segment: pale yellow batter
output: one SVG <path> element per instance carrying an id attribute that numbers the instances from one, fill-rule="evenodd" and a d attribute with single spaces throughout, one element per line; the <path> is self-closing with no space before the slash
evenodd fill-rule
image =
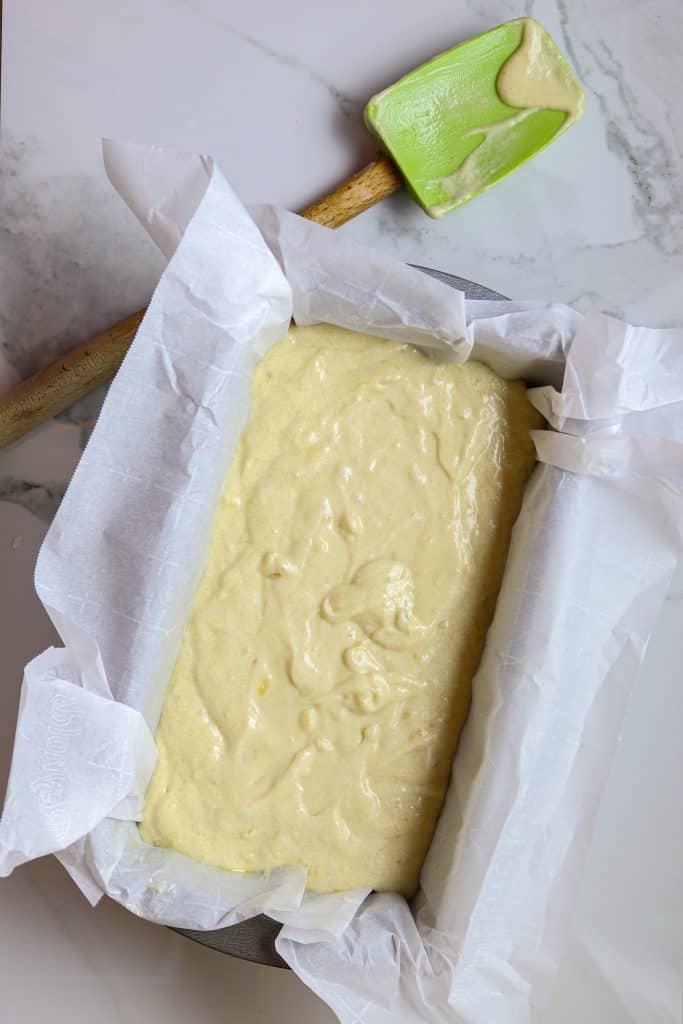
<path id="1" fill-rule="evenodd" d="M 582 116 L 585 105 L 585 98 L 581 87 L 569 66 L 544 28 L 535 19 L 525 18 L 523 22 L 523 34 L 522 43 L 503 65 L 497 77 L 496 88 L 502 101 L 512 107 L 525 108 L 530 111 L 541 109 L 552 109 L 566 112 L 568 116 L 562 127 L 563 131 Z"/>
<path id="2" fill-rule="evenodd" d="M 142 837 L 222 868 L 249 871 L 301 863 L 309 869 L 309 888 L 321 891 L 363 887 L 413 893 L 443 799 L 456 742 L 468 709 L 471 684 L 495 603 L 512 528 L 535 457 L 528 430 L 540 424 L 520 382 L 506 383 L 481 364 L 438 365 L 411 347 L 325 326 L 295 329 L 260 362 L 253 383 L 253 412 L 230 469 L 216 515 L 204 578 L 197 592 L 157 733 L 159 760 L 146 799 Z"/>

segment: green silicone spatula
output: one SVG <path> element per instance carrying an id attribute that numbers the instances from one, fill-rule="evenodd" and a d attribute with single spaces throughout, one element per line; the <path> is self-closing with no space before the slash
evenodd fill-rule
<path id="1" fill-rule="evenodd" d="M 486 190 L 555 139 L 582 115 L 585 103 L 581 85 L 549 33 L 535 19 L 521 18 L 507 23 L 463 43 L 425 63 L 371 99 L 365 109 L 365 121 L 382 148 L 382 155 L 329 195 L 305 209 L 303 215 L 335 228 L 404 184 L 429 215 L 439 217 Z"/>
<path id="2" fill-rule="evenodd" d="M 549 34 L 533 19 L 514 20 L 455 47 L 416 69 L 369 101 L 365 112 L 366 122 L 383 149 L 380 156 L 324 198 L 303 210 L 302 216 L 333 228 L 341 225 L 405 184 L 429 215 L 439 217 L 484 191 L 556 138 L 581 116 L 585 102 L 580 84 Z M 0 447 L 10 443 L 81 398 L 115 374 L 140 324 L 142 310 L 104 331 L 23 382 L 15 391 L 0 401 Z"/>
<path id="3" fill-rule="evenodd" d="M 440 216 L 476 196 L 546 146 L 581 116 L 585 104 L 581 86 L 550 35 L 533 19 L 517 19 L 478 36 L 429 61 L 369 101 L 365 111 L 366 122 L 399 167 L 412 194 L 431 216 Z"/>

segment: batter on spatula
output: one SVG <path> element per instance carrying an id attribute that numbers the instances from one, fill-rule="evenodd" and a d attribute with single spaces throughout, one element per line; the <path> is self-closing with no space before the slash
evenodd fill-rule
<path id="1" fill-rule="evenodd" d="M 325 326 L 295 329 L 260 362 L 253 381 L 251 418 L 235 453 L 217 510 L 204 577 L 198 588 L 157 731 L 159 759 L 146 799 L 142 838 L 225 869 L 256 872 L 294 863 L 307 866 L 309 889 L 324 891 L 363 887 L 412 893 L 439 814 L 457 741 L 469 707 L 471 686 L 499 588 L 512 527 L 535 456 L 528 430 L 541 424 L 520 382 L 505 382 L 480 363 L 438 364 L 409 346 Z"/>

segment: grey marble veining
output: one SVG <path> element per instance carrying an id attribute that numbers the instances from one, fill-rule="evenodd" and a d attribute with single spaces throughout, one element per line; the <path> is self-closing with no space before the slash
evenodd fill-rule
<path id="1" fill-rule="evenodd" d="M 199 15 L 234 39 L 242 42 L 270 60 L 286 68 L 292 69 L 303 74 L 308 82 L 321 87 L 328 93 L 344 117 L 348 117 L 362 109 L 363 103 L 340 89 L 324 76 L 321 72 L 293 54 L 284 52 L 269 45 L 250 33 L 240 30 L 224 19 L 222 11 L 213 12 L 190 0 L 183 0 L 184 5 L 192 12 Z"/>
<path id="2" fill-rule="evenodd" d="M 653 96 L 640 77 L 640 68 L 631 64 L 628 55 L 621 56 L 619 50 L 620 33 L 595 37 L 579 31 L 574 42 L 572 14 L 577 8 L 564 0 L 557 0 L 561 18 L 563 41 L 568 53 L 581 70 L 584 79 L 591 89 L 605 120 L 607 144 L 626 169 L 633 185 L 633 211 L 640 233 L 634 241 L 645 238 L 664 256 L 680 256 L 683 252 L 683 180 L 680 175 L 683 134 L 680 117 L 675 117 L 674 96 Z M 679 37 L 683 29 L 683 18 L 679 10 L 671 22 L 667 15 L 667 25 L 662 24 L 662 34 L 672 32 Z M 660 52 L 639 53 L 641 64 L 658 59 Z"/>
<path id="3" fill-rule="evenodd" d="M 6 359 L 24 376 L 140 306 L 149 298 L 163 265 L 158 252 L 128 214 L 120 200 L 106 182 L 78 172 L 46 174 L 40 168 L 45 149 L 37 137 L 20 137 L 6 130 L 0 145 L 0 345 Z"/>
<path id="4" fill-rule="evenodd" d="M 5 477 L 0 476 L 0 502 L 7 502 L 19 505 L 35 515 L 43 522 L 49 525 L 55 515 L 66 489 L 66 484 L 59 484 L 39 483 L 28 480 L 21 480 L 11 476 Z"/>

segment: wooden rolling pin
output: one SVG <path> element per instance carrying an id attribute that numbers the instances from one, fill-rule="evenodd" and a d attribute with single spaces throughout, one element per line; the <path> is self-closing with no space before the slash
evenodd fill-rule
<path id="1" fill-rule="evenodd" d="M 73 350 L 27 379 L 0 401 L 0 448 L 6 446 L 62 411 L 113 377 L 119 368 L 144 315 L 144 310 L 132 314 Z M 398 189 L 404 183 L 401 175 L 389 157 L 381 155 L 333 191 L 301 212 L 303 217 L 332 228 L 340 226 Z"/>

